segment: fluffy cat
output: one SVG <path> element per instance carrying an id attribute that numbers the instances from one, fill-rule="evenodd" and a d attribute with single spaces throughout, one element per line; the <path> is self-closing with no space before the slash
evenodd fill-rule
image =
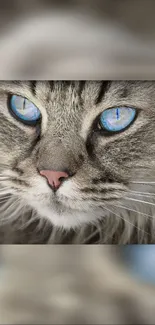
<path id="1" fill-rule="evenodd" d="M 0 324 L 121 324 L 125 325 L 134 324 L 140 325 L 147 324 L 154 324 L 155 316 L 155 285 L 143 282 L 137 277 L 131 275 L 121 252 L 120 248 L 105 246 L 85 246 L 69 246 L 67 248 L 63 246 L 12 246 L 6 246 L 1 247 L 0 292 L 0 304 L 1 308 L 0 319 Z"/>
<path id="2" fill-rule="evenodd" d="M 154 102 L 155 98 L 155 83 L 143 81 L 63 82 L 0 82 L 0 205 L 1 243 L 43 243 L 49 241 L 53 243 L 155 243 L 155 218 L 154 210 L 155 184 L 154 180 L 155 170 L 155 134 L 154 130 L 155 114 Z M 118 114 L 125 114 L 125 121 L 135 112 L 134 118 L 129 125 L 118 132 L 107 130 L 101 123 L 101 117 L 104 112 L 108 114 L 117 107 L 123 108 L 123 112 Z M 21 117 L 25 109 L 29 116 L 33 111 L 41 116 L 34 124 L 29 124 Z M 124 119 L 124 115 L 120 115 L 119 123 Z M 113 124 L 113 114 L 109 123 Z M 59 170 L 60 176 L 55 179 Z"/>

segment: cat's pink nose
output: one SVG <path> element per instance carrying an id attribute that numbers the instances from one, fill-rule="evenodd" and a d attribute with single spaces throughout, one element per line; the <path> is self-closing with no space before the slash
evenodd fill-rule
<path id="1" fill-rule="evenodd" d="M 42 170 L 41 172 L 40 170 L 40 175 L 45 176 L 50 186 L 55 190 L 59 188 L 63 180 L 69 177 L 69 176 L 66 172 L 58 171 L 46 170 Z"/>

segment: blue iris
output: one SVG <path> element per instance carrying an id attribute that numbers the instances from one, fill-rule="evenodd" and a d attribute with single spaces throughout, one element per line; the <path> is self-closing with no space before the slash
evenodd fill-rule
<path id="1" fill-rule="evenodd" d="M 106 110 L 101 114 L 100 119 L 100 124 L 102 128 L 108 131 L 112 132 L 116 132 L 124 130 L 124 129 L 132 123 L 135 118 L 136 114 L 136 110 L 134 108 L 128 107 L 118 107 L 114 108 L 111 108 Z"/>
<path id="2" fill-rule="evenodd" d="M 15 116 L 23 122 L 23 123 L 28 124 L 34 124 L 40 119 L 41 115 L 40 111 L 39 110 L 32 102 L 25 98 L 17 95 L 12 95 L 10 101 L 10 109 L 14 116 Z"/>

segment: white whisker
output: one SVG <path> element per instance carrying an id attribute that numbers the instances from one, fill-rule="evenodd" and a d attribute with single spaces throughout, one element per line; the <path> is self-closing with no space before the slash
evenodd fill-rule
<path id="1" fill-rule="evenodd" d="M 10 208 L 12 205 L 13 204 L 17 201 L 15 200 L 19 200 L 18 197 L 12 196 L 11 196 L 1 208 L 0 206 L 0 211 L 5 210 L 7 207 L 8 205 L 8 209 L 10 209 Z M 7 212 L 9 210 L 6 211 L 4 212 Z"/>
<path id="2" fill-rule="evenodd" d="M 153 184 L 151 185 L 155 184 L 155 182 L 139 181 L 131 181 L 128 183 L 139 184 Z"/>
<path id="3" fill-rule="evenodd" d="M 99 229 L 96 230 L 86 238 L 82 244 L 87 244 L 92 238 L 98 234 L 99 234 Z"/>
<path id="4" fill-rule="evenodd" d="M 155 194 L 154 193 L 146 192 L 134 191 L 130 190 L 132 191 L 129 190 L 128 192 L 135 194 L 140 194 L 138 195 L 142 194 L 146 195 L 155 196 Z"/>
<path id="5" fill-rule="evenodd" d="M 129 194 L 135 196 L 146 197 L 147 198 L 154 199 L 155 197 L 155 195 L 151 195 L 143 194 L 137 192 L 133 193 L 134 192 L 129 191 Z"/>
<path id="6" fill-rule="evenodd" d="M 19 216 L 18 215 L 19 209 L 13 209 L 15 210 L 9 213 L 11 214 L 4 215 L 1 219 L 1 221 L 0 219 L 1 224 L 4 224 L 2 225 L 6 224 L 11 221 L 16 220 Z M 14 208 L 16 207 L 16 205 L 15 203 Z M 16 203 L 18 203 L 17 201 Z M 21 207 L 20 208 L 21 210 Z"/>
<path id="7" fill-rule="evenodd" d="M 120 218 L 124 221 L 132 226 L 138 230 L 143 232 L 149 235 L 151 235 L 149 233 L 142 229 L 133 224 L 124 218 L 122 217 L 118 214 L 114 212 L 106 207 L 105 208 L 106 210 L 110 212 L 116 216 Z"/>
<path id="8" fill-rule="evenodd" d="M 155 217 L 145 213 L 132 209 L 125 206 L 120 205 L 116 205 L 112 204 L 109 203 L 109 205 L 120 208 L 133 212 L 136 212 L 138 214 L 146 216 L 147 217 L 151 217 L 149 218 L 155 219 Z"/>
<path id="9" fill-rule="evenodd" d="M 153 206 L 155 206 L 155 203 L 153 203 L 146 201 L 134 199 L 135 198 L 124 197 L 124 199 L 137 202 L 150 205 Z"/>

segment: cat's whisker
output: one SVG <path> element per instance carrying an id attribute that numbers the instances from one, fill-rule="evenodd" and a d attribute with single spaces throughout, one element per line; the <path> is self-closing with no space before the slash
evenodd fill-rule
<path id="1" fill-rule="evenodd" d="M 11 201 L 9 200 L 7 200 L 5 204 L 2 204 L 4 205 L 0 207 L 0 208 L 1 213 L 4 209 L 5 212 L 7 212 L 6 208 L 9 207 L 11 207 L 11 203 L 10 205 Z M 14 202 L 13 201 L 13 203 L 14 203 Z"/>
<path id="2" fill-rule="evenodd" d="M 145 195 L 155 196 L 155 194 L 154 193 L 146 192 L 135 191 L 129 190 L 128 192 L 135 194 L 140 194 L 138 195 L 142 194 Z"/>
<path id="3" fill-rule="evenodd" d="M 150 195 L 152 194 L 148 195 L 144 193 L 143 194 L 136 192 L 135 193 L 131 191 L 128 191 L 130 195 L 144 197 L 148 198 L 153 199 L 155 198 L 155 194 L 154 194 Z"/>
<path id="4" fill-rule="evenodd" d="M 96 230 L 86 238 L 82 244 L 87 244 L 94 236 L 98 235 L 99 231 L 98 229 Z"/>
<path id="5" fill-rule="evenodd" d="M 128 183 L 137 184 L 143 184 L 141 185 L 145 184 L 143 185 L 148 184 L 155 185 L 155 182 L 150 181 L 152 182 L 148 181 L 149 182 L 145 181 L 131 181 Z"/>
<path id="6" fill-rule="evenodd" d="M 151 235 L 151 234 L 147 232 L 143 229 L 140 228 L 133 224 L 129 221 L 122 217 L 118 214 L 114 212 L 106 207 L 105 208 L 106 210 L 113 214 L 117 217 L 121 219 L 125 222 L 129 224 L 138 230 L 147 234 L 147 235 Z"/>
<path id="7" fill-rule="evenodd" d="M 93 237 L 99 234 L 101 234 L 101 230 L 99 226 L 96 230 L 93 231 L 95 232 L 93 232 L 86 238 L 82 244 L 86 244 L 89 243 L 90 240 L 94 238 Z"/>
<path id="8" fill-rule="evenodd" d="M 128 197 L 124 197 L 124 199 L 137 202 L 150 205 L 153 206 L 155 206 L 155 203 L 153 203 L 146 201 L 136 199 Z"/>
<path id="9" fill-rule="evenodd" d="M 20 203 L 20 201 L 17 197 L 14 201 L 10 199 L 11 200 L 9 200 L 1 207 L 0 208 L 1 213 L 3 213 L 4 220 L 5 219 L 7 215 L 7 220 L 9 215 L 9 219 L 11 219 L 12 215 L 17 213 L 20 209 L 20 207 L 18 204 L 18 208 L 14 210 L 15 207 L 17 207 L 17 203 Z M 3 219 L 1 216 L 1 220 Z M 12 205 L 11 203 L 12 201 Z"/>
<path id="10" fill-rule="evenodd" d="M 18 213 L 21 209 L 21 206 L 20 206 L 16 209 L 15 209 L 17 205 L 18 202 L 19 204 L 19 201 L 15 201 L 17 202 L 13 202 L 15 203 L 11 205 L 12 209 L 12 211 L 8 213 L 3 215 L 3 217 L 1 217 L 1 224 L 7 224 L 7 223 L 11 221 L 9 220 L 15 220 L 17 218 L 18 214 Z"/>
<path id="11" fill-rule="evenodd" d="M 138 214 L 143 215 L 150 218 L 155 219 L 155 216 L 152 216 L 148 214 L 138 211 L 137 210 L 126 207 L 127 206 L 117 205 L 108 203 L 106 204 L 113 206 L 111 207 L 116 207 L 124 209 L 129 211 L 134 212 Z"/>

